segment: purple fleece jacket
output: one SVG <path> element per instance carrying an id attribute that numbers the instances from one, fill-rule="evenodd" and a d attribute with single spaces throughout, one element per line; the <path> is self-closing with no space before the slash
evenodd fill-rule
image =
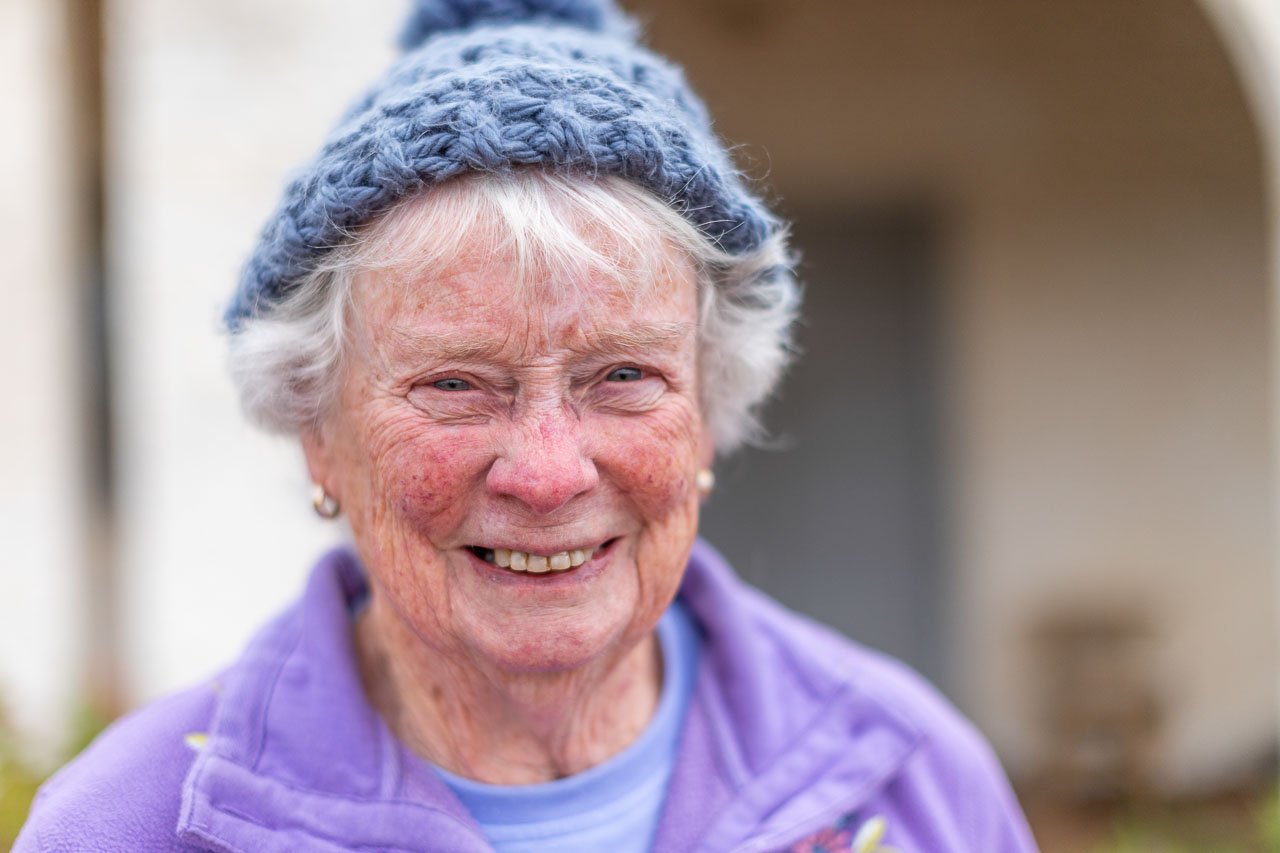
<path id="1" fill-rule="evenodd" d="M 352 553 L 337 549 L 318 562 L 302 600 L 255 637 L 240 660 L 216 681 L 152 704 L 119 721 L 42 788 L 15 851 L 56 851 L 483 851 L 491 849 L 476 824 L 434 772 L 397 742 L 363 695 L 351 640 L 351 604 L 366 590 L 362 572 Z M 697 543 L 680 592 L 703 636 L 703 654 L 654 848 L 659 851 L 848 851 L 858 828 L 879 817 L 888 828 L 882 842 L 900 851 L 999 853 L 1036 849 L 1000 768 L 982 738 L 948 703 L 911 671 L 789 611 L 741 582 L 710 547 Z"/>

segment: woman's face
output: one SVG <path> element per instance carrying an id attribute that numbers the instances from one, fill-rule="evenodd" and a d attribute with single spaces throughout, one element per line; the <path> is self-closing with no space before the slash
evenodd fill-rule
<path id="1" fill-rule="evenodd" d="M 572 670 L 628 648 L 649 632 L 676 592 L 698 522 L 695 472 L 710 462 L 711 452 L 698 404 L 695 279 L 690 264 L 673 256 L 664 273 L 624 284 L 603 277 L 582 281 L 541 281 L 521 289 L 513 285 L 512 265 L 486 258 L 483 246 L 432 277 L 369 272 L 355 282 L 352 344 L 339 404 L 322 430 L 304 440 L 313 476 L 342 501 L 381 606 L 428 646 L 452 660 L 516 673 Z M 544 558 L 552 568 L 542 572 L 501 567 L 505 551 L 535 569 Z"/>

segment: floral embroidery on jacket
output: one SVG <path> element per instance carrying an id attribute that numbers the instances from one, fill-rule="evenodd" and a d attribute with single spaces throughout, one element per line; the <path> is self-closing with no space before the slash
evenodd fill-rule
<path id="1" fill-rule="evenodd" d="M 805 838 L 788 848 L 789 853 L 897 853 L 895 849 L 881 845 L 888 825 L 882 816 L 873 816 L 860 825 L 856 824 L 856 814 L 850 814 L 843 817 L 833 825 Z"/>

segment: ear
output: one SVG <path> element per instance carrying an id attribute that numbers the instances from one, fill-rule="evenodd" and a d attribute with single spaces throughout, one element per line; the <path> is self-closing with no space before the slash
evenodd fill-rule
<path id="1" fill-rule="evenodd" d="M 334 470 L 330 444 L 322 427 L 314 426 L 303 430 L 299 436 L 307 467 L 311 481 L 323 487 L 328 494 L 340 500 L 333 475 Z"/>
<path id="2" fill-rule="evenodd" d="M 698 456 L 699 468 L 711 469 L 715 456 L 715 442 L 710 427 L 704 424 L 701 432 L 698 451 Z"/>

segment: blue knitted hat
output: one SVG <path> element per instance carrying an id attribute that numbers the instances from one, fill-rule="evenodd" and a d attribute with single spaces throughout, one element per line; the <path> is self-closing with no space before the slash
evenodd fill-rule
<path id="1" fill-rule="evenodd" d="M 321 258 L 360 227 L 426 187 L 468 172 L 501 172 L 528 165 L 591 176 L 618 175 L 650 189 L 728 251 L 738 253 L 759 247 L 778 225 L 759 200 L 749 193 L 711 129 L 708 114 L 677 68 L 636 43 L 636 26 L 609 0 L 416 0 L 399 42 L 406 52 L 346 113 L 317 155 L 289 185 L 246 265 L 224 320 L 232 332 L 289 292 Z"/>

